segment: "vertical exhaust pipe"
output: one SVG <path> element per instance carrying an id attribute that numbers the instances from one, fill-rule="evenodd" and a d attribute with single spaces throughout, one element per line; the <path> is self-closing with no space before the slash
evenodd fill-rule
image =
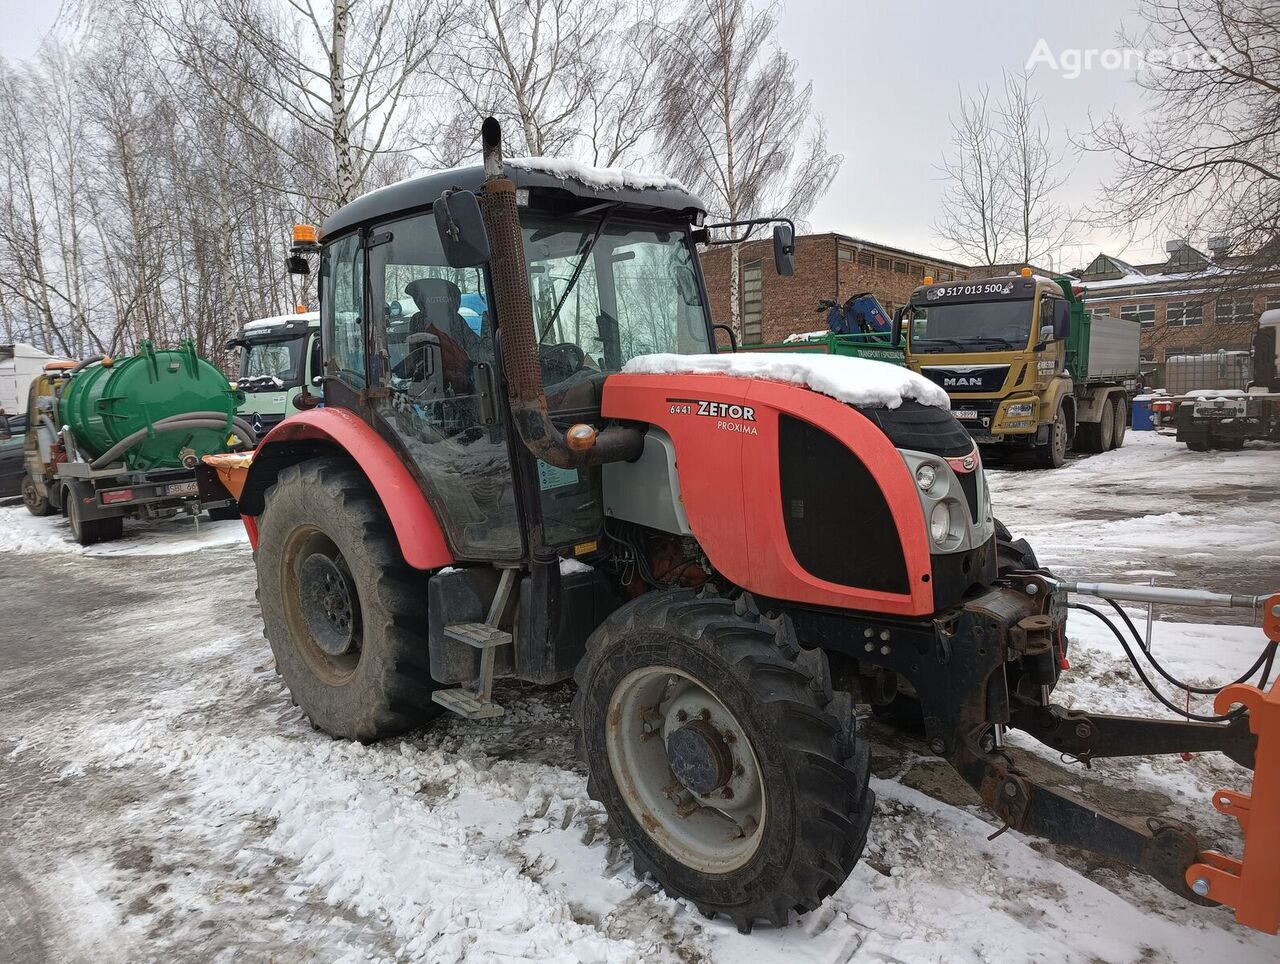
<path id="1" fill-rule="evenodd" d="M 517 433 L 525 446 L 538 458 L 554 466 L 567 469 L 638 458 L 643 448 L 643 434 L 636 429 L 613 427 L 600 432 L 587 447 L 572 447 L 550 418 L 547 407 L 514 182 L 506 176 L 503 164 L 500 123 L 490 116 L 482 122 L 481 135 L 485 178 L 479 197 L 490 245 L 490 265 L 504 372 L 507 380 L 510 406 Z"/>

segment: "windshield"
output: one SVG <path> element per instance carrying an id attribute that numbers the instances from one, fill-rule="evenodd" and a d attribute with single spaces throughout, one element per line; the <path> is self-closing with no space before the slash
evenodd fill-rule
<path id="1" fill-rule="evenodd" d="M 690 354 L 710 351 L 706 314 L 693 265 L 694 256 L 683 228 L 644 226 L 625 222 L 607 210 L 588 218 L 569 220 L 527 215 L 522 219 L 535 321 L 543 349 L 557 348 L 566 362 L 575 362 L 580 351 L 582 368 L 614 372 L 636 355 L 663 352 Z"/>
<path id="2" fill-rule="evenodd" d="M 1027 346 L 1030 335 L 1034 302 L 1028 298 L 1019 300 L 937 304 L 929 306 L 913 305 L 909 309 L 907 329 L 912 350 L 918 353 L 968 351 L 999 349 L 1022 349 Z"/>
<path id="3" fill-rule="evenodd" d="M 305 334 L 284 341 L 250 342 L 242 350 L 240 374 L 241 379 L 278 379 L 281 383 L 280 387 L 290 387 L 300 384 L 302 359 L 306 338 Z"/>

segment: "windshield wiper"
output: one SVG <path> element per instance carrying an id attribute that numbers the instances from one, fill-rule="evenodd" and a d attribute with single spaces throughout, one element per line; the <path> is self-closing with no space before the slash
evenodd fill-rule
<path id="1" fill-rule="evenodd" d="M 574 288 L 593 250 L 609 221 L 616 206 L 615 204 L 604 211 L 596 225 L 592 236 L 568 280 L 567 286 L 562 293 L 551 315 L 539 332 L 539 344 L 557 320 L 569 294 Z"/>
<path id="2" fill-rule="evenodd" d="M 923 338 L 912 338 L 912 344 L 917 345 L 924 343 L 943 343 L 952 345 L 961 350 L 964 350 L 964 343 L 955 339 L 947 338 L 931 337 Z"/>

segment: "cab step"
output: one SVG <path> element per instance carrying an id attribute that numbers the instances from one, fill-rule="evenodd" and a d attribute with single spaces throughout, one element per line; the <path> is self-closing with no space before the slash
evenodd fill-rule
<path id="1" fill-rule="evenodd" d="M 513 641 L 511 634 L 487 623 L 473 623 L 448 624 L 444 628 L 444 636 L 477 649 L 485 649 L 509 644 Z"/>
<path id="2" fill-rule="evenodd" d="M 491 700 L 481 701 L 474 692 L 460 688 L 446 689 L 432 692 L 432 700 L 450 711 L 470 720 L 490 719 L 504 715 L 506 709 Z"/>
<path id="3" fill-rule="evenodd" d="M 447 624 L 444 629 L 446 637 L 479 650 L 480 656 L 479 676 L 473 688 L 456 688 L 434 691 L 431 696 L 434 702 L 469 720 L 489 719 L 504 715 L 505 708 L 491 700 L 496 648 L 513 643 L 512 634 L 498 627 L 511 602 L 519 570 L 507 567 L 502 572 L 497 590 L 491 604 L 485 621 Z"/>

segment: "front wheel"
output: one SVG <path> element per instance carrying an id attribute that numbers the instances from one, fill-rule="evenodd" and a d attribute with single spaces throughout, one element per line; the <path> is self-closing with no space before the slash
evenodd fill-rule
<path id="1" fill-rule="evenodd" d="M 315 459 L 284 469 L 266 495 L 255 561 L 264 628 L 280 673 L 298 705 L 316 727 L 334 736 L 369 741 L 410 730 L 442 712 L 431 696 L 433 689 L 426 638 L 425 581 L 406 565 L 387 517 L 363 474 L 338 459 Z"/>
<path id="2" fill-rule="evenodd" d="M 1036 448 L 1035 453 L 1036 463 L 1039 467 L 1056 469 L 1064 465 L 1068 442 L 1068 428 L 1065 410 L 1060 406 L 1050 429 L 1048 441 Z"/>
<path id="3" fill-rule="evenodd" d="M 46 516 L 52 513 L 53 509 L 47 496 L 40 493 L 29 471 L 23 478 L 21 491 L 24 504 L 31 514 L 38 517 Z"/>
<path id="4" fill-rule="evenodd" d="M 746 596 L 736 602 L 688 591 L 653 591 L 614 612 L 593 634 L 575 676 L 580 690 L 573 704 L 592 797 L 602 802 L 632 851 L 637 874 L 651 874 L 670 894 L 692 900 L 708 917 L 724 912 L 746 933 L 759 918 L 784 926 L 791 910 L 810 911 L 842 884 L 862 853 L 875 799 L 869 787 L 869 749 L 854 735 L 848 696 L 831 692 L 824 653 L 798 649 L 786 618 L 764 620 Z"/>

